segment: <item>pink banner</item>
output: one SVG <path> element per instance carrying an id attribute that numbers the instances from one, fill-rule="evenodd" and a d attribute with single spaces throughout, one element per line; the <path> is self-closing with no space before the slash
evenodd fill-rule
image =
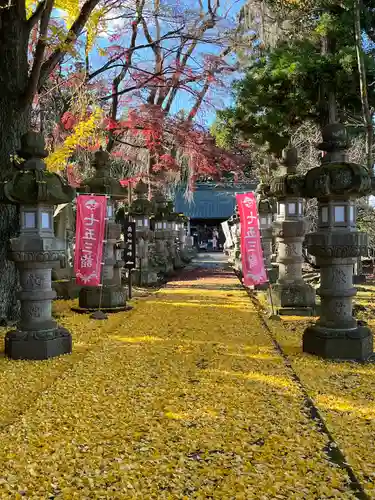
<path id="1" fill-rule="evenodd" d="M 76 283 L 85 286 L 98 286 L 101 282 L 101 275 L 106 212 L 107 202 L 106 196 L 88 195 L 78 195 L 77 200 L 76 223 L 76 238 L 74 267 L 76 278 Z"/>
<path id="2" fill-rule="evenodd" d="M 252 286 L 265 283 L 268 280 L 264 265 L 260 233 L 256 199 L 254 193 L 248 193 L 244 194 L 236 194 L 236 199 L 238 206 L 240 216 L 241 230 L 241 252 L 243 280 L 245 286 Z"/>

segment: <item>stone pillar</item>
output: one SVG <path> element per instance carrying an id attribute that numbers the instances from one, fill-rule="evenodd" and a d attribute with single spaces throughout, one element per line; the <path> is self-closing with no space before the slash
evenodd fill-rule
<path id="1" fill-rule="evenodd" d="M 69 186 L 55 173 L 47 172 L 44 160 L 47 155 L 42 135 L 30 131 L 22 137 L 19 155 L 25 160 L 19 167 L 18 171 L 0 187 L 0 197 L 4 202 L 17 204 L 20 208 L 20 233 L 18 237 L 11 240 L 11 251 L 9 257 L 15 262 L 20 274 L 21 291 L 17 294 L 21 304 L 21 317 L 16 330 L 7 333 L 5 339 L 5 355 L 13 359 L 41 360 L 72 352 L 72 336 L 66 329 L 59 326 L 52 318 L 52 300 L 57 296 L 51 285 L 51 270 L 60 265 L 60 261 L 66 257 L 65 241 L 55 238 L 53 221 L 54 205 L 71 202 L 74 196 L 74 190 Z"/>
<path id="2" fill-rule="evenodd" d="M 273 233 L 275 237 L 278 250 L 277 255 L 277 262 L 279 266 L 279 276 L 277 282 L 272 288 L 273 301 L 279 314 L 294 315 L 312 315 L 315 307 L 315 291 L 311 286 L 305 283 L 302 276 L 303 254 L 303 243 L 306 230 L 306 224 L 304 219 L 302 194 L 304 177 L 295 173 L 298 162 L 296 148 L 289 148 L 283 151 L 282 166 L 280 170 L 280 175 L 275 176 L 271 183 L 271 195 L 277 199 L 277 214 L 273 226 Z"/>
<path id="3" fill-rule="evenodd" d="M 150 217 L 152 213 L 152 203 L 148 199 L 148 186 L 141 180 L 136 186 L 134 191 L 136 195 L 136 199 L 131 203 L 129 215 L 136 225 L 136 250 L 137 266 L 135 272 L 135 281 L 140 285 L 151 285 L 157 283 L 157 272 L 152 266 L 149 258 L 150 242 L 152 238 L 150 223 Z"/>
<path id="4" fill-rule="evenodd" d="M 79 189 L 79 193 L 86 194 L 107 195 L 107 216 L 105 228 L 105 238 L 103 252 L 104 262 L 102 272 L 102 287 L 82 287 L 79 293 L 79 307 L 73 309 L 81 312 L 99 310 L 106 312 L 116 312 L 126 310 L 126 291 L 122 284 L 121 272 L 124 262 L 118 250 L 123 248 L 124 244 L 121 240 L 121 225 L 115 222 L 114 200 L 123 200 L 127 194 L 125 189 L 121 185 L 119 181 L 110 177 L 108 161 L 109 161 L 109 154 L 105 151 L 96 151 L 93 166 L 95 170 L 93 177 L 84 180 Z"/>
<path id="5" fill-rule="evenodd" d="M 332 359 L 366 360 L 373 352 L 373 337 L 370 328 L 357 321 L 352 314 L 352 301 L 357 289 L 353 286 L 353 264 L 356 259 L 367 252 L 367 235 L 356 230 L 356 198 L 371 193 L 371 176 L 365 167 L 348 162 L 346 151 L 348 144 L 347 131 L 341 123 L 327 125 L 322 131 L 323 141 L 317 148 L 327 153 L 323 156 L 321 166 L 310 170 L 306 175 L 305 186 L 306 196 L 318 198 L 318 227 L 317 232 L 306 235 L 307 250 L 316 257 L 317 263 L 320 267 L 321 283 L 318 293 L 321 298 L 320 317 L 316 324 L 306 329 L 303 338 L 303 351 L 309 353 Z"/>

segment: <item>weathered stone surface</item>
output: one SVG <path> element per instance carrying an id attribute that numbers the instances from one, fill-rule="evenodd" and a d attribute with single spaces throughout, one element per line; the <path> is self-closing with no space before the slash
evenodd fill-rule
<path id="1" fill-rule="evenodd" d="M 3 187 L 4 202 L 20 204 L 20 236 L 12 239 L 9 258 L 16 262 L 20 275 L 21 290 L 17 293 L 21 304 L 21 317 L 16 330 L 7 333 L 5 340 L 5 354 L 12 359 L 21 359 L 40 360 L 72 352 L 72 343 L 70 333 L 57 325 L 53 319 L 51 302 L 57 296 L 51 285 L 51 274 L 52 268 L 60 266 L 60 262 L 66 257 L 65 242 L 54 237 L 53 210 L 54 204 L 66 203 L 71 201 L 74 195 L 74 190 L 63 182 L 58 175 L 47 171 L 43 160 L 46 156 L 43 137 L 35 133 L 31 132 L 22 137 L 19 155 L 26 160 L 20 166 L 20 171 L 15 173 Z"/>
<path id="2" fill-rule="evenodd" d="M 70 332 L 62 327 L 57 326 L 53 330 L 53 336 L 50 335 L 51 330 L 31 332 L 17 330 L 8 332 L 5 339 L 5 352 L 8 357 L 15 360 L 43 360 L 58 356 L 65 354 L 70 354 L 72 351 L 72 338 Z"/>
<path id="3" fill-rule="evenodd" d="M 303 351 L 332 359 L 346 359 L 365 360 L 373 353 L 372 334 L 367 326 L 359 325 L 352 313 L 352 300 L 356 293 L 353 283 L 353 266 L 355 259 L 367 253 L 367 235 L 356 230 L 356 213 L 355 198 L 371 193 L 371 179 L 367 168 L 347 162 L 346 151 L 348 141 L 345 127 L 340 124 L 332 124 L 323 130 L 323 141 L 318 148 L 327 152 L 322 159 L 322 165 L 309 171 L 306 175 L 305 195 L 311 197 L 317 196 L 319 217 L 317 231 L 306 236 L 307 250 L 316 257 L 316 263 L 320 267 L 321 283 L 318 293 L 321 298 L 321 314 L 317 323 L 305 330 L 303 342 Z"/>
<path id="4" fill-rule="evenodd" d="M 373 349 L 373 336 L 369 327 L 365 326 L 358 326 L 354 329 L 346 330 L 328 329 L 317 324 L 306 329 L 303 336 L 303 351 L 312 354 L 325 358 L 335 360 L 366 360 Z"/>

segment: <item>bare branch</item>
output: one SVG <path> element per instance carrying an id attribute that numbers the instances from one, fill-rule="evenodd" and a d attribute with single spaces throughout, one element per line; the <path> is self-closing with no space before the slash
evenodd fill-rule
<path id="1" fill-rule="evenodd" d="M 132 32 L 129 49 L 127 53 L 126 63 L 120 72 L 115 78 L 112 85 L 113 95 L 110 115 L 112 120 L 116 121 L 117 117 L 118 107 L 118 92 L 119 86 L 125 77 L 130 67 L 138 33 L 138 26 L 141 21 L 141 15 L 144 5 L 144 0 L 137 0 L 137 19 L 132 24 Z M 113 135 L 109 132 L 109 140 L 107 146 L 107 151 L 111 151 L 114 145 L 114 140 Z"/>

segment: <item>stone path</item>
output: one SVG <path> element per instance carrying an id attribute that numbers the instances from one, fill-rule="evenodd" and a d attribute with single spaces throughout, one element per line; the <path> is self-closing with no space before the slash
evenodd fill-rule
<path id="1" fill-rule="evenodd" d="M 40 363 L 15 363 L 2 359 L 0 363 L 0 498 L 125 499 L 294 499 L 357 498 L 361 496 L 351 485 L 347 470 L 339 467 L 328 453 L 330 440 L 311 417 L 305 394 L 282 355 L 276 348 L 256 309 L 231 273 L 213 259 L 207 264 L 200 255 L 199 262 L 155 295 L 138 300 L 130 313 L 120 313 L 103 322 L 91 320 L 84 316 L 71 314 L 69 302 L 55 304 L 61 322 L 73 331 L 76 352 L 71 356 Z"/>

